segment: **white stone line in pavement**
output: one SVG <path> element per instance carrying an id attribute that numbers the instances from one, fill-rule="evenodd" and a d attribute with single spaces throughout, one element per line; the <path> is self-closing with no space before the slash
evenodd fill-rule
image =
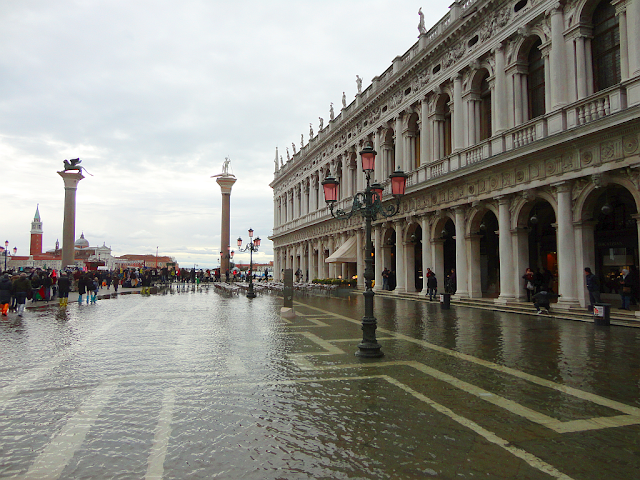
<path id="1" fill-rule="evenodd" d="M 385 380 L 401 389 L 427 404 L 439 412 L 445 415 L 461 425 L 471 430 L 480 435 L 488 441 L 502 448 L 517 457 L 523 460 L 532 467 L 553 477 L 562 480 L 572 480 L 572 478 L 556 469 L 556 468 L 532 454 L 514 446 L 510 445 L 508 441 L 487 430 L 476 423 L 455 413 L 448 408 L 434 401 L 404 384 L 391 377 L 383 376 Z"/>
<path id="2" fill-rule="evenodd" d="M 106 382 L 96 388 L 92 395 L 84 401 L 75 414 L 70 418 L 62 429 L 51 441 L 33 463 L 25 475 L 16 478 L 27 480 L 54 480 L 59 478 L 67 464 L 84 441 L 87 433 L 95 423 L 100 413 L 117 388 L 117 384 Z"/>
<path id="3" fill-rule="evenodd" d="M 31 368 L 28 372 L 24 374 L 0 389 L 0 413 L 20 391 L 27 389 L 30 385 L 48 374 L 61 363 L 67 359 L 90 347 L 91 342 L 104 334 L 109 330 L 126 319 L 144 306 L 142 303 L 133 307 L 124 314 L 116 318 L 112 321 L 104 324 L 91 334 L 81 343 L 75 343 L 36 367 Z"/>
<path id="4" fill-rule="evenodd" d="M 569 395 L 603 406 L 613 409 L 634 417 L 640 417 L 640 408 L 631 406 L 571 387 L 563 385 L 508 367 L 484 360 L 421 340 L 380 328 L 379 327 L 378 331 L 408 342 L 417 344 L 429 349 L 495 370 Z M 351 323 L 360 325 L 361 321 L 333 313 L 335 317 L 343 319 Z M 308 308 L 320 311 L 326 314 L 331 312 L 315 307 L 303 304 L 299 304 Z"/>
<path id="5" fill-rule="evenodd" d="M 148 468 L 145 476 L 145 480 L 161 480 L 164 473 L 164 462 L 172 429 L 171 426 L 175 402 L 175 388 L 168 388 L 164 393 L 161 411 L 160 412 L 157 426 L 156 426 L 152 448 L 148 460 Z"/>

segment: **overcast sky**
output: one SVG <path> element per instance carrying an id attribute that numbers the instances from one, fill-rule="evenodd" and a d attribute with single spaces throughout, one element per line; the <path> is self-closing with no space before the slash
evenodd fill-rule
<path id="1" fill-rule="evenodd" d="M 83 231 L 92 246 L 107 244 L 115 254 L 155 254 L 175 256 L 182 266 L 216 267 L 219 262 L 221 193 L 212 176 L 221 172 L 226 155 L 231 159 L 231 171 L 237 178 L 231 198 L 231 239 L 249 240 L 246 232 L 251 227 L 264 241 L 254 261 L 272 261 L 273 200 L 271 187 L 276 146 L 286 159 L 285 147 L 299 146 L 301 133 L 307 143 L 310 123 L 318 130 L 319 116 L 328 122 L 330 102 L 338 114 L 343 90 L 350 104 L 356 92 L 356 74 L 363 78 L 363 89 L 417 41 L 418 9 L 423 7 L 427 29 L 447 13 L 450 2 L 381 0 L 304 1 L 94 0 L 24 0 L 0 2 L 0 120 L 1 238 L 24 255 L 28 254 L 30 225 L 38 203 L 44 228 L 43 247 L 49 250 L 62 235 L 64 188 L 58 173 L 64 159 L 80 157 L 87 171 L 77 190 L 76 239 Z M 248 253 L 235 258 L 248 261 Z"/>

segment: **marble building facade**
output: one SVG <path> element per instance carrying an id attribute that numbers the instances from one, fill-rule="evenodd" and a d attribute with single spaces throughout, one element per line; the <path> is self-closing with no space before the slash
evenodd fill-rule
<path id="1" fill-rule="evenodd" d="M 492 297 L 501 303 L 526 300 L 522 277 L 527 267 L 551 271 L 560 298 L 559 309 L 588 304 L 582 269 L 589 265 L 606 285 L 614 270 L 637 265 L 640 193 L 640 0 L 498 1 L 470 0 L 453 3 L 448 14 L 427 31 L 420 22 L 418 41 L 363 90 L 359 79 L 357 98 L 334 116 L 331 106 L 330 120 L 284 163 L 276 154 L 273 188 L 274 196 L 274 274 L 277 280 L 283 268 L 301 269 L 305 278 L 357 277 L 362 287 L 364 266 L 364 221 L 359 215 L 347 220 L 334 220 L 324 202 L 321 181 L 330 174 L 340 180 L 338 208 L 349 209 L 355 193 L 365 188 L 358 152 L 370 142 L 378 153 L 374 178 L 385 185 L 384 201 L 392 201 L 387 176 L 398 167 L 410 175 L 398 215 L 374 222 L 375 289 L 382 288 L 382 268 L 395 271 L 395 292 L 427 292 L 421 271 L 432 268 L 442 287 L 446 272 L 455 267 L 458 297 Z"/>

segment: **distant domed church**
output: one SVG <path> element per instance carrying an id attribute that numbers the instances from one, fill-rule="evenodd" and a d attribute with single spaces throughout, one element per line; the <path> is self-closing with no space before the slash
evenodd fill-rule
<path id="1" fill-rule="evenodd" d="M 30 232 L 30 256 L 20 256 L 14 255 L 9 263 L 11 268 L 26 267 L 33 267 L 47 269 L 61 269 L 61 264 L 62 250 L 59 241 L 56 239 L 55 248 L 42 252 L 43 225 L 40 215 L 38 206 L 35 213 Z M 99 266 L 106 266 L 111 269 L 115 267 L 115 260 L 111 253 L 111 248 L 106 246 L 103 242 L 103 246 L 91 247 L 83 232 L 80 237 L 74 242 L 75 260 L 75 265 L 79 268 L 84 268 L 95 269 Z"/>

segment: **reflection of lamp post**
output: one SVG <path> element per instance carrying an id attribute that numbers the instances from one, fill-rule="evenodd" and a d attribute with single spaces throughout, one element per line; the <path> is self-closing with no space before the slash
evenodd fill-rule
<path id="1" fill-rule="evenodd" d="M 383 186 L 377 183 L 370 184 L 371 175 L 374 170 L 376 151 L 368 144 L 360 153 L 362 162 L 362 168 L 366 176 L 367 185 L 364 192 L 359 192 L 354 195 L 351 211 L 347 212 L 339 209 L 334 212 L 334 205 L 337 200 L 337 191 L 338 181 L 333 177 L 329 176 L 322 183 L 324 190 L 325 200 L 329 207 L 334 218 L 349 218 L 358 212 L 365 218 L 365 267 L 364 276 L 366 289 L 364 293 L 365 301 L 365 313 L 362 319 L 363 340 L 356 355 L 363 357 L 380 357 L 384 355 L 376 339 L 377 320 L 374 316 L 372 282 L 374 278 L 373 261 L 373 247 L 371 239 L 371 224 L 379 214 L 385 217 L 391 217 L 398 213 L 401 198 L 405 192 L 407 175 L 398 169 L 390 175 L 392 193 L 396 201 L 395 205 L 383 206 L 382 201 Z"/>
<path id="2" fill-rule="evenodd" d="M 248 232 L 250 238 L 249 242 L 243 250 L 242 247 L 242 240 L 240 236 L 237 240 L 237 244 L 240 252 L 244 252 L 249 251 L 250 253 L 249 285 L 247 296 L 249 298 L 255 298 L 255 295 L 253 287 L 253 273 L 252 258 L 252 254 L 255 250 L 257 252 L 261 242 L 261 239 L 257 236 L 255 240 L 252 240 L 254 231 L 253 229 L 249 229 Z"/>

